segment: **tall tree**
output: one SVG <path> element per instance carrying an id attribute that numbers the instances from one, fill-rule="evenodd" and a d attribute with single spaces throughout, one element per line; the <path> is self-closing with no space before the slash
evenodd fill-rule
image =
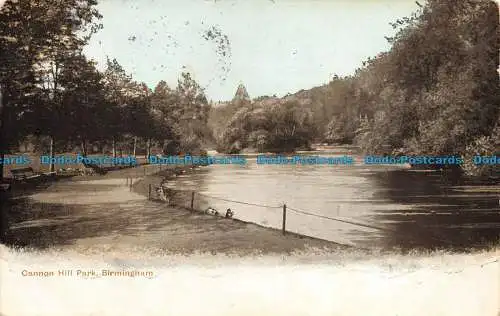
<path id="1" fill-rule="evenodd" d="M 67 125 L 65 129 L 68 139 L 79 144 L 85 157 L 88 153 L 88 144 L 102 139 L 106 135 L 105 106 L 105 92 L 102 80 L 102 74 L 97 71 L 95 63 L 88 60 L 84 55 L 79 55 L 74 57 L 70 64 L 70 67 L 64 67 L 61 73 L 61 77 L 62 81 L 67 83 L 64 91 L 62 95 L 62 105 L 64 120 L 59 123 Z"/>
<path id="2" fill-rule="evenodd" d="M 44 106 L 48 112 L 54 109 L 54 104 L 60 102 L 59 95 L 60 86 L 58 79 L 60 67 L 70 55 L 83 47 L 92 34 L 96 32 L 103 25 L 93 23 L 101 17 L 96 8 L 97 2 L 93 0 L 29 0 L 23 1 L 7 0 L 0 12 L 0 58 L 3 59 L 0 74 L 0 82 L 3 96 L 2 111 L 2 121 L 0 135 L 2 142 L 0 150 L 0 156 L 4 155 L 7 149 L 5 145 L 13 144 L 15 137 L 6 133 L 7 127 L 17 120 L 24 120 L 25 114 L 43 110 L 32 108 L 35 104 Z M 29 126 L 40 131 L 48 131 L 48 135 L 55 133 L 49 120 L 41 120 L 30 124 L 14 124 L 18 126 Z M 26 102 L 26 96 L 32 97 L 40 102 Z M 33 130 L 25 129 L 21 135 L 33 132 Z"/>
<path id="3" fill-rule="evenodd" d="M 124 68 L 120 65 L 116 59 L 107 59 L 107 67 L 104 73 L 104 83 L 108 105 L 107 117 L 109 133 L 112 139 L 112 145 L 113 157 L 117 156 L 117 143 L 123 141 L 130 128 L 123 124 L 127 119 L 127 107 L 132 97 L 138 94 L 137 88 L 133 88 L 134 83 L 131 76 L 127 74 Z"/>
<path id="4" fill-rule="evenodd" d="M 1 96 L 0 109 L 0 158 L 3 159 L 8 150 L 15 146 L 21 137 L 25 134 L 21 124 L 25 113 L 29 110 L 27 97 L 34 88 L 34 75 L 32 67 L 34 56 L 30 45 L 32 40 L 28 28 L 32 25 L 27 23 L 28 19 L 25 14 L 27 10 L 26 3 L 22 3 L 15 1 L 6 1 L 0 11 L 0 92 Z M 0 180 L 3 180 L 3 164 L 0 164 Z"/>
<path id="5" fill-rule="evenodd" d="M 153 100 L 153 107 L 162 112 L 165 119 L 172 128 L 174 142 L 171 143 L 176 145 L 167 151 L 181 151 L 185 153 L 194 153 L 200 151 L 203 141 L 211 136 L 207 123 L 210 106 L 203 90 L 199 84 L 193 79 L 189 73 L 182 73 L 175 90 L 170 89 L 165 82 L 160 82 L 155 89 Z"/>

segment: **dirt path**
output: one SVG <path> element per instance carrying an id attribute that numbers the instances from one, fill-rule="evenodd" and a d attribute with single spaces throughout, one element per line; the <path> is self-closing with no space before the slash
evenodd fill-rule
<path id="1" fill-rule="evenodd" d="M 290 253 L 296 251 L 315 249 L 330 251 L 343 247 L 326 241 L 290 234 L 283 236 L 280 231 L 261 227 L 256 225 L 170 207 L 164 204 L 146 200 L 148 183 L 159 183 L 163 177 L 153 174 L 159 171 L 157 166 L 141 167 L 111 172 L 104 176 L 97 176 L 56 182 L 44 190 L 33 194 L 26 200 L 18 199 L 8 211 L 8 227 L 6 238 L 7 244 L 31 247 L 40 249 L 68 247 L 80 251 L 115 252 L 138 251 L 184 253 L 203 252 L 237 254 L 274 253 Z M 130 177 L 134 177 L 134 192 L 129 191 Z M 162 170 L 164 176 L 173 170 Z"/>

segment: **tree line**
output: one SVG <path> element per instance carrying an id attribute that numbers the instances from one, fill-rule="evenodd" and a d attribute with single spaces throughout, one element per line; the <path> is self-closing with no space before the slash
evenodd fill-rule
<path id="1" fill-rule="evenodd" d="M 494 1 L 456 0 L 430 0 L 409 17 L 397 20 L 393 25 L 396 35 L 388 39 L 392 49 L 367 60 L 352 76 L 335 76 L 328 84 L 278 98 L 274 95 L 250 99 L 244 87 L 239 87 L 234 99 L 224 106 L 212 107 L 199 84 L 187 73 L 182 74 L 176 87 L 170 87 L 163 80 L 150 90 L 145 83 L 135 81 L 115 59 L 108 59 L 104 71 L 98 71 L 95 62 L 83 55 L 83 50 L 92 36 L 102 28 L 96 0 L 7 0 L 0 12 L 0 156 L 17 150 L 20 143 L 27 141 L 36 145 L 40 151 L 54 153 L 78 150 L 84 155 L 99 151 L 118 155 L 140 151 L 150 154 L 153 147 L 167 153 L 201 153 L 203 144 L 212 139 L 219 152 L 238 153 L 249 147 L 261 152 L 289 152 L 299 149 L 308 149 L 313 141 L 357 145 L 366 153 L 375 154 L 439 155 L 499 155 L 500 145 L 499 39 L 498 6 Z M 470 174 L 489 175 L 498 173 L 498 167 L 466 164 L 462 168 Z"/>
<path id="2" fill-rule="evenodd" d="M 207 122 L 210 106 L 203 90 L 188 72 L 182 74 L 176 87 L 172 88 L 162 81 L 153 89 L 149 89 L 146 84 L 134 80 L 115 59 L 108 59 L 104 71 L 99 71 L 95 62 L 84 56 L 83 49 L 92 36 L 102 28 L 101 16 L 97 9 L 97 0 L 29 0 L 23 1 L 7 0 L 0 12 L 0 154 L 2 158 L 7 154 L 18 150 L 20 143 L 27 141 L 35 145 L 38 150 L 53 155 L 58 152 L 79 150 L 84 156 L 96 151 L 112 153 L 114 157 L 125 152 L 135 155 L 138 149 L 149 155 L 154 147 L 166 153 L 200 153 L 203 140 L 209 134 Z M 0 164 L 0 177 L 4 166 Z"/>
<path id="3" fill-rule="evenodd" d="M 500 155 L 500 103 L 499 68 L 499 5 L 493 1 L 457 0 L 428 0 L 425 5 L 417 4 L 418 8 L 415 13 L 392 24 L 397 33 L 392 37 L 385 37 L 391 45 L 391 49 L 367 60 L 353 75 L 344 77 L 335 76 L 327 85 L 297 92 L 282 98 L 266 97 L 243 101 L 237 98 L 227 105 L 212 110 L 211 126 L 218 126 L 215 135 L 220 151 L 236 152 L 249 147 L 262 151 L 287 151 L 308 146 L 312 141 L 357 145 L 366 153 L 374 154 L 439 155 L 457 155 L 466 157 L 465 162 L 474 155 Z M 472 175 L 499 175 L 499 166 L 476 166 L 466 162 L 461 169 Z"/>

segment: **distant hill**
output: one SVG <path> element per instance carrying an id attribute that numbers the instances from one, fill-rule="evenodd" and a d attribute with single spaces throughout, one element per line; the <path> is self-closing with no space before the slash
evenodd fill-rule
<path id="1" fill-rule="evenodd" d="M 222 102 L 218 102 L 213 105 L 209 118 L 209 125 L 212 129 L 215 135 L 220 134 L 223 130 L 226 123 L 230 121 L 233 116 L 239 109 L 252 103 L 266 107 L 287 102 L 297 102 L 301 105 L 311 110 L 314 120 L 319 127 L 318 131 L 322 134 L 328 122 L 332 115 L 332 110 L 326 110 L 324 105 L 328 102 L 329 84 L 310 88 L 311 89 L 303 89 L 292 94 L 288 94 L 282 97 L 270 96 L 261 96 L 251 99 L 250 98 L 246 88 L 242 83 L 237 88 L 235 95 L 232 101 Z"/>
<path id="2" fill-rule="evenodd" d="M 307 89 L 303 89 L 295 93 L 284 96 L 282 99 L 286 101 L 297 101 L 304 105 L 311 105 L 315 103 L 322 102 L 324 98 L 327 93 L 328 85 L 324 85 L 320 86 Z"/>

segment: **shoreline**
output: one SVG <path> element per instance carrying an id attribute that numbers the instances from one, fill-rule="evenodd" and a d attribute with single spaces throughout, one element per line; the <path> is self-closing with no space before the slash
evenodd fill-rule
<path id="1" fill-rule="evenodd" d="M 149 165 L 134 168 L 111 171 L 105 175 L 81 176 L 31 186 L 25 191 L 14 192 L 16 196 L 5 203 L 2 213 L 2 244 L 10 248 L 22 248 L 28 251 L 59 249 L 73 250 L 84 253 L 93 252 L 109 252 L 126 253 L 130 249 L 143 249 L 148 253 L 154 252 L 189 255 L 199 253 L 243 256 L 266 255 L 283 255 L 306 251 L 319 251 L 333 254 L 351 247 L 328 241 L 289 232 L 285 235 L 279 230 L 233 219 L 229 219 L 191 211 L 186 208 L 167 205 L 147 199 L 149 184 L 157 185 L 163 181 L 183 172 L 192 172 L 193 166 L 174 166 L 160 171 Z M 132 177 L 133 185 L 127 184 Z"/>
<path id="2" fill-rule="evenodd" d="M 263 226 L 256 223 L 234 218 L 227 219 L 221 216 L 214 216 L 206 214 L 201 210 L 192 210 L 187 207 L 176 205 L 168 205 L 169 208 L 173 208 L 187 213 L 205 217 L 205 219 L 210 220 L 223 221 L 230 222 L 241 228 L 248 226 L 258 229 L 262 229 L 273 233 L 278 234 L 279 238 L 286 239 L 297 239 L 302 241 L 321 244 L 322 247 L 332 248 L 357 249 L 364 251 L 368 251 L 370 250 L 349 245 L 343 244 L 328 240 L 300 234 L 298 233 L 287 231 L 285 235 L 282 234 L 282 230 L 277 228 Z M 193 171 L 204 166 L 172 166 L 155 173 L 145 176 L 133 185 L 133 192 L 148 197 L 149 185 L 159 185 L 162 183 L 170 181 L 177 175 Z M 151 202 L 158 203 L 165 203 L 162 201 L 157 200 Z M 184 200 L 186 203 L 190 201 Z"/>
<path id="3" fill-rule="evenodd" d="M 152 194 L 152 200 L 148 200 L 149 185 L 156 185 L 170 181 L 177 175 L 193 172 L 201 166 L 184 165 L 161 166 L 143 165 L 109 172 L 105 175 L 83 176 L 52 180 L 38 185 L 30 184 L 26 191 L 15 188 L 12 204 L 27 200 L 28 204 L 21 209 L 24 219 L 15 220 L 7 228 L 12 243 L 19 238 L 27 248 L 40 242 L 30 240 L 30 236 L 36 232 L 43 239 L 40 243 L 45 247 L 50 247 L 65 243 L 64 237 L 78 242 L 83 238 L 89 238 L 85 243 L 90 246 L 100 248 L 99 243 L 116 243 L 114 247 L 129 244 L 169 251 L 190 253 L 199 251 L 244 254 L 255 252 L 276 253 L 288 253 L 308 247 L 315 248 L 327 248 L 333 253 L 344 248 L 370 252 L 375 249 L 366 249 L 287 231 L 284 236 L 279 228 L 265 226 L 235 218 L 228 219 L 223 217 L 209 215 L 202 212 L 208 204 L 203 199 L 195 207 L 196 211 L 190 211 L 191 191 L 185 191 L 175 195 L 173 206 L 157 200 Z M 58 218 L 68 218 L 68 211 L 84 221 L 86 230 L 71 232 L 82 228 L 71 223 L 57 223 Z M 11 218 L 18 217 L 15 210 L 10 210 L 8 206 L 6 211 Z M 391 248 L 384 251 L 401 253 L 405 250 Z M 11 228 L 13 224 L 27 225 L 31 227 L 21 228 Z M 48 223 L 53 226 L 53 231 L 42 228 Z M 134 184 L 129 185 L 131 177 Z M 137 242 L 131 236 L 137 236 Z"/>

